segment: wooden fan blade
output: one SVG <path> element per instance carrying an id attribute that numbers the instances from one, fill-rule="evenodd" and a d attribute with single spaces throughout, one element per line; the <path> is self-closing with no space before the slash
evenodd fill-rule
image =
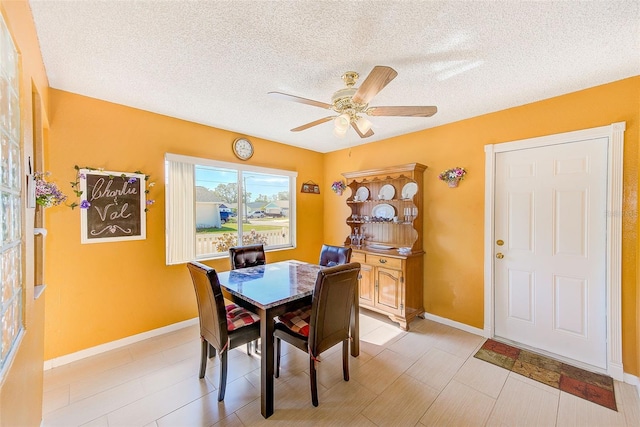
<path id="1" fill-rule="evenodd" d="M 364 104 L 368 104 L 373 97 L 377 94 L 389 83 L 397 76 L 397 72 L 389 66 L 375 66 L 373 69 L 363 82 L 357 91 L 353 96 L 352 99 L 355 103 Z"/>
<path id="2" fill-rule="evenodd" d="M 291 129 L 292 132 L 296 132 L 308 129 L 309 128 L 326 122 L 331 120 L 335 118 L 335 116 L 330 116 L 328 117 L 322 118 L 317 120 L 298 127 Z"/>
<path id="3" fill-rule="evenodd" d="M 370 129 L 364 134 L 362 133 L 355 122 L 352 122 L 351 124 L 353 128 L 358 134 L 361 138 L 366 138 L 371 136 L 375 133 Z"/>
<path id="4" fill-rule="evenodd" d="M 366 110 L 366 114 L 373 116 L 395 116 L 418 117 L 429 117 L 433 115 L 437 112 L 437 107 L 433 106 L 385 106 L 381 107 L 372 107 Z"/>
<path id="5" fill-rule="evenodd" d="M 301 103 L 318 107 L 326 109 L 331 109 L 332 105 L 318 101 L 308 99 L 296 96 L 278 92 L 268 92 L 268 95 L 275 98 Z"/>

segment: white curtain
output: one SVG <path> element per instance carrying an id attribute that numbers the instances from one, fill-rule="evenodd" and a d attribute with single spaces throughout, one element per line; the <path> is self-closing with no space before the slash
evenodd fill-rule
<path id="1" fill-rule="evenodd" d="M 166 223 L 167 233 L 167 265 L 185 263 L 195 259 L 196 255 L 195 241 L 194 182 L 194 164 L 171 160 L 167 160 L 168 180 L 166 184 L 166 193 L 167 219 Z"/>

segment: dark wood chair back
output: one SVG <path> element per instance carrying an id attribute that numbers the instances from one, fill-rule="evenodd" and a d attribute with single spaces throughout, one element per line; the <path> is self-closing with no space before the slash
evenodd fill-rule
<path id="1" fill-rule="evenodd" d="M 312 299 L 308 346 L 311 352 L 316 356 L 337 344 L 349 339 L 350 317 L 355 295 L 360 267 L 360 263 L 351 263 L 328 268 L 320 271 L 317 278 Z"/>
<path id="2" fill-rule="evenodd" d="M 319 264 L 322 266 L 333 266 L 345 264 L 349 263 L 350 261 L 352 250 L 350 247 L 335 246 L 323 244 L 322 249 L 321 248 Z"/>
<path id="3" fill-rule="evenodd" d="M 263 244 L 254 244 L 250 245 L 238 246 L 229 248 L 230 261 L 232 270 L 266 264 L 266 258 Z"/>
<path id="4" fill-rule="evenodd" d="M 320 354 L 342 341 L 343 377 L 345 381 L 349 381 L 349 366 L 348 353 L 350 337 L 350 324 L 352 307 L 355 301 L 358 277 L 360 273 L 360 263 L 349 263 L 323 269 L 317 275 L 311 306 L 279 316 L 274 332 L 276 352 L 276 362 L 275 377 L 279 377 L 281 346 L 281 339 L 309 354 L 310 370 L 309 374 L 312 402 L 313 406 L 318 406 L 316 363 L 315 362 Z M 292 330 L 282 319 L 296 317 L 296 324 L 300 329 L 296 331 Z M 302 325 L 300 320 L 308 319 L 308 336 L 306 331 L 307 327 Z"/>
<path id="5" fill-rule="evenodd" d="M 204 378 L 207 364 L 207 353 L 210 358 L 220 353 L 220 372 L 218 392 L 218 401 L 224 400 L 227 379 L 228 351 L 241 345 L 247 344 L 247 355 L 251 354 L 249 344 L 257 340 L 260 335 L 260 327 L 259 316 L 232 303 L 225 307 L 225 303 L 217 273 L 213 268 L 197 262 L 191 262 L 187 264 L 194 286 L 198 307 L 201 341 L 201 358 L 199 378 Z"/>
<path id="6" fill-rule="evenodd" d="M 201 336 L 218 351 L 224 347 L 228 340 L 228 336 L 224 298 L 221 289 L 216 270 L 203 264 L 196 262 L 191 262 L 186 265 L 190 272 L 195 290 L 198 308 L 200 329 Z"/>

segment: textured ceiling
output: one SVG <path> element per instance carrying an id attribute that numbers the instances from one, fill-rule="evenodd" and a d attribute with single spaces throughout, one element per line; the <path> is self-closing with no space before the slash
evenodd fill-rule
<path id="1" fill-rule="evenodd" d="M 85 0 L 73 1 L 30 0 L 50 87 L 253 136 L 323 152 L 384 139 L 531 102 L 640 74 L 640 1 L 549 1 L 543 2 L 491 1 L 112 1 Z M 268 91 L 277 91 L 329 103 L 333 92 L 344 87 L 340 76 L 349 69 L 359 72 L 362 80 L 376 64 L 394 67 L 399 75 L 370 102 L 370 106 L 407 105 L 436 105 L 439 113 L 429 118 L 370 117 L 375 135 L 362 140 L 351 128 L 342 140 L 333 135 L 331 121 L 294 134 L 290 129 L 332 114 L 318 107 L 267 97 Z"/>

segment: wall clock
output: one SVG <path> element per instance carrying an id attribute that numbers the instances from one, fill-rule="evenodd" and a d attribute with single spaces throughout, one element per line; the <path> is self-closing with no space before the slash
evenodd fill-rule
<path id="1" fill-rule="evenodd" d="M 239 159 L 243 160 L 247 160 L 253 156 L 254 150 L 253 144 L 249 140 L 245 138 L 238 138 L 233 141 L 232 148 L 234 153 Z"/>

